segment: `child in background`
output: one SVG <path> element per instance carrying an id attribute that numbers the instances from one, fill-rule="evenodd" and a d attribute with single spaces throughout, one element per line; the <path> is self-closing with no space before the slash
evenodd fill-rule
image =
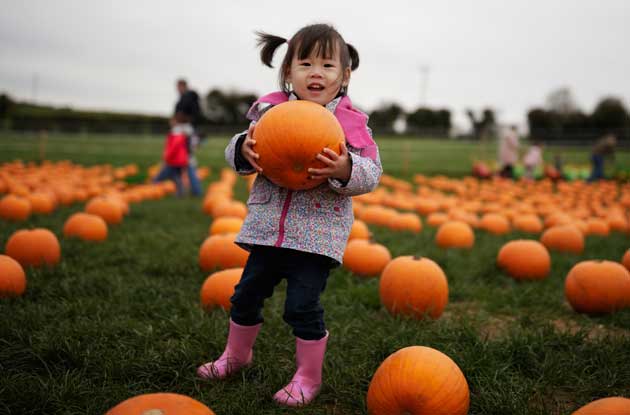
<path id="1" fill-rule="evenodd" d="M 272 68 L 273 54 L 280 45 L 288 43 L 287 52 L 280 68 L 280 91 L 263 96 L 252 106 L 247 115 L 251 122 L 248 130 L 233 137 L 225 152 L 228 163 L 240 174 L 258 173 L 248 200 L 248 214 L 235 242 L 250 252 L 243 274 L 233 296 L 227 344 L 219 359 L 198 367 L 198 375 L 207 379 L 223 378 L 251 363 L 253 345 L 263 321 L 262 312 L 264 300 L 272 295 L 275 287 L 282 279 L 287 279 L 287 292 L 283 318 L 292 328 L 295 339 L 297 369 L 291 381 L 273 396 L 276 401 L 287 406 L 302 406 L 312 401 L 319 392 L 322 381 L 322 367 L 329 334 L 324 323 L 320 295 L 324 291 L 331 267 L 340 265 L 353 221 L 351 196 L 371 192 L 378 184 L 382 171 L 378 150 L 367 124 L 367 116 L 353 107 L 347 93 L 351 72 L 358 67 L 359 57 L 355 48 L 347 43 L 333 27 L 323 24 L 314 24 L 300 29 L 290 40 L 258 32 L 262 63 Z M 308 100 L 324 106 L 337 117 L 346 136 L 339 155 L 326 148 L 316 157 L 327 166 L 319 169 L 309 169 L 312 179 L 327 178 L 326 182 L 312 189 L 295 191 L 280 187 L 268 180 L 257 162 L 253 136 L 256 121 L 270 108 L 280 103 L 296 99 Z"/>
<path id="2" fill-rule="evenodd" d="M 182 173 L 188 165 L 190 161 L 190 141 L 194 134 L 194 131 L 187 116 L 183 112 L 178 112 L 171 118 L 170 123 L 171 129 L 166 139 L 163 154 L 163 164 L 162 168 L 158 174 L 153 180 L 154 183 L 169 179 L 174 181 L 176 186 L 176 192 L 178 197 L 183 196 L 184 192 L 182 180 Z"/>
<path id="3" fill-rule="evenodd" d="M 528 179 L 533 180 L 536 169 L 540 167 L 543 163 L 542 150 L 542 144 L 539 140 L 535 140 L 529 148 L 523 159 L 523 161 L 525 168 L 525 177 Z"/>

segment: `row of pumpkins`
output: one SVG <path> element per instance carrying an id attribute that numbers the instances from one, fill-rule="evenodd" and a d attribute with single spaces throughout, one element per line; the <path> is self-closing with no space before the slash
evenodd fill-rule
<path id="1" fill-rule="evenodd" d="M 369 413 L 467 413 L 469 404 L 469 391 L 464 375 L 450 358 L 437 350 L 420 346 L 413 346 L 402 349 L 388 357 L 377 370 L 370 384 L 367 400 Z M 359 275 L 381 275 L 380 290 L 384 305 L 393 314 L 401 313 L 417 317 L 428 315 L 438 319 L 448 300 L 448 286 L 446 277 L 438 264 L 427 258 L 400 257 L 392 260 L 386 247 L 368 241 L 369 231 L 366 224 L 357 219 L 348 248 L 357 252 L 344 257 L 344 265 Z M 242 222 L 242 214 L 233 214 L 242 209 L 241 202 L 231 200 L 231 190 L 237 178 L 228 171 L 223 171 L 219 182 L 211 184 L 203 204 L 204 210 L 216 217 L 209 230 L 210 236 L 200 247 L 199 264 L 205 271 L 244 265 L 248 254 L 233 243 Z M 23 272 L 18 260 L 26 266 L 53 265 L 60 260 L 59 244 L 53 233 L 45 229 L 19 230 L 8 239 L 6 250 L 7 256 L 0 256 L 0 269 L 4 275 Z M 535 241 L 511 241 L 502 248 L 497 259 L 499 265 L 516 278 L 542 278 L 549 272 L 548 253 L 543 245 Z M 213 414 L 210 409 L 189 397 L 169 393 L 143 395 L 127 400 L 114 408 L 107 414 L 151 414 L 166 413 L 172 407 L 186 408 L 184 413 L 197 414 Z M 205 308 L 219 307 L 230 308 L 229 299 L 242 272 L 242 268 L 231 268 L 217 272 L 208 277 L 201 289 L 201 302 Z M 620 281 L 630 280 L 627 270 L 619 271 L 612 262 L 586 263 L 576 265 L 567 278 L 567 286 L 573 272 L 576 279 L 576 286 L 583 287 L 585 283 L 578 278 L 588 278 L 592 273 L 593 266 L 604 265 L 609 268 L 603 273 L 620 275 Z M 404 379 L 413 379 L 419 393 L 411 397 L 403 393 L 403 385 L 393 384 L 388 373 L 392 370 L 407 370 Z M 583 410 L 593 407 L 598 408 L 602 405 L 629 406 L 630 400 L 622 398 L 609 398 L 588 404 Z M 72 233 L 72 224 L 80 218 L 93 215 L 87 213 L 78 213 L 69 218 L 63 229 L 67 236 L 80 236 Z M 360 260 L 367 258 L 377 263 L 379 258 L 387 258 L 387 264 L 376 273 Z M 462 228 L 471 227 L 467 222 L 448 221 L 441 228 L 455 227 L 457 235 Z M 106 215 L 98 216 L 103 222 L 117 223 L 121 221 Z M 629 305 L 628 296 L 607 311 Z M 614 291 L 630 293 L 630 284 L 626 288 L 623 284 Z M 0 278 L 0 291 L 6 293 L 5 285 Z M 630 263 L 630 251 L 623 259 Z M 432 367 L 431 373 L 418 369 Z M 450 385 L 436 389 L 430 385 L 437 385 Z M 441 247 L 455 246 L 438 242 Z M 459 240 L 451 236 L 443 240 Z M 428 377 L 437 382 L 425 382 Z M 416 275 L 424 275 L 424 279 L 418 279 Z M 444 406 L 445 398 L 451 405 Z M 354 258 L 359 265 L 352 266 Z M 531 260 L 523 262 L 525 256 Z M 609 272 L 612 265 L 615 272 Z M 586 309 L 577 311 L 594 311 Z"/>

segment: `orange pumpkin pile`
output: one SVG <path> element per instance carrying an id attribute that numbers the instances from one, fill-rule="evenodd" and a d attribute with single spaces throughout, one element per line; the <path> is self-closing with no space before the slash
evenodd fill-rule
<path id="1" fill-rule="evenodd" d="M 265 113 L 255 126 L 253 137 L 256 142 L 254 149 L 260 157 L 257 161 L 262 169 L 262 174 L 271 181 L 279 186 L 295 190 L 303 190 L 315 187 L 323 183 L 326 179 L 310 179 L 309 168 L 322 168 L 326 165 L 315 158 L 324 148 L 328 148 L 339 154 L 341 145 L 345 136 L 340 124 L 332 113 L 322 106 L 309 101 L 295 100 L 276 105 Z"/>

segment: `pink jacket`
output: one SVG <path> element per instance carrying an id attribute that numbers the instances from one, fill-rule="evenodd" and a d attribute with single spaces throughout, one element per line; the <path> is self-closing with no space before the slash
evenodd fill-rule
<path id="1" fill-rule="evenodd" d="M 352 170 L 350 180 L 344 185 L 339 180 L 331 179 L 316 188 L 302 191 L 293 191 L 277 186 L 261 175 L 256 178 L 247 202 L 249 212 L 235 242 L 249 250 L 253 244 L 288 248 L 327 256 L 341 264 L 350 230 L 354 221 L 351 196 L 370 192 L 377 186 L 382 172 L 378 149 L 371 136 L 371 131 L 367 125 L 367 116 L 352 107 L 350 101 L 340 96 L 325 106 L 336 115 L 346 135 L 349 153 L 352 160 Z M 225 151 L 226 160 L 239 174 L 246 175 L 256 172 L 251 165 L 237 156 L 236 152 L 246 135 L 247 131 L 233 136 Z M 249 109 L 248 118 L 255 123 L 266 110 L 282 101 L 281 93 L 274 93 L 261 98 Z M 295 95 L 288 96 L 284 93 L 284 101 L 296 99 Z"/>

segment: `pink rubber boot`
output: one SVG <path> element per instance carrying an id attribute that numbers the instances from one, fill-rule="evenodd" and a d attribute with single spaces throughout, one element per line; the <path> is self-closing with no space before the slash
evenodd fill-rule
<path id="1" fill-rule="evenodd" d="M 322 369 L 324 356 L 326 349 L 329 333 L 326 331 L 326 336 L 318 340 L 304 340 L 296 337 L 296 358 L 297 370 L 292 379 L 288 384 L 274 395 L 274 400 L 281 404 L 294 407 L 306 405 L 312 401 L 318 394 L 321 387 Z"/>
<path id="2" fill-rule="evenodd" d="M 197 369 L 197 375 L 202 378 L 207 379 L 222 379 L 239 370 L 244 366 L 250 365 L 253 357 L 253 353 L 252 349 L 262 323 L 252 326 L 243 326 L 236 323 L 230 319 L 227 343 L 223 354 L 215 361 L 204 364 Z"/>

